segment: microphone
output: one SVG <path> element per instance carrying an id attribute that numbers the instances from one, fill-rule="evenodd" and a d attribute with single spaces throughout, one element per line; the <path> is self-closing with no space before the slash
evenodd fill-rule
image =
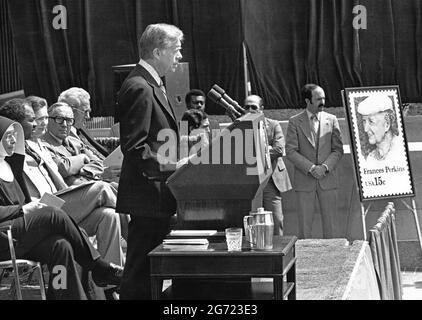
<path id="1" fill-rule="evenodd" d="M 215 84 L 213 87 L 214 90 L 220 94 L 223 98 L 225 100 L 231 105 L 232 105 L 235 110 L 244 115 L 245 114 L 247 113 L 245 109 L 240 106 L 237 101 L 233 100 L 230 96 L 227 95 L 224 89 Z"/>
<path id="2" fill-rule="evenodd" d="M 238 112 L 235 108 L 224 99 L 223 100 L 223 96 L 213 89 L 212 88 L 208 94 L 208 97 L 214 102 L 221 106 L 227 111 L 229 115 L 232 119 L 234 121 L 238 118 L 242 116 L 242 114 Z"/>

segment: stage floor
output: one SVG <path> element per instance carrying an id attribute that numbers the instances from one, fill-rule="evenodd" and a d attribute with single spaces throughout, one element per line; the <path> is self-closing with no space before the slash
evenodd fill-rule
<path id="1" fill-rule="evenodd" d="M 403 296 L 403 300 L 422 300 L 422 269 L 410 269 L 401 272 L 402 280 Z"/>
<path id="2" fill-rule="evenodd" d="M 364 241 L 355 241 L 351 244 L 345 239 L 332 239 L 328 240 L 316 239 L 309 239 L 305 240 L 299 240 L 296 245 L 297 265 L 297 300 L 376 300 L 380 299 L 375 273 L 370 250 L 368 243 Z"/>

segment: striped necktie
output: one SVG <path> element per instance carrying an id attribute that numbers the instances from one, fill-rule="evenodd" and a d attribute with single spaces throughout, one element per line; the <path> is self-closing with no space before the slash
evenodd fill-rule
<path id="1" fill-rule="evenodd" d="M 312 129 L 317 137 L 318 134 L 319 128 L 319 121 L 316 115 L 314 113 L 311 117 L 312 123 Z"/>
<path id="2" fill-rule="evenodd" d="M 315 144 L 316 154 L 316 161 L 318 162 L 319 141 L 320 127 L 318 117 L 314 114 L 311 116 L 312 124 L 312 130 Z"/>
<path id="3" fill-rule="evenodd" d="M 160 89 L 163 93 L 167 100 L 168 100 L 166 89 L 162 80 L 161 81 L 159 87 Z"/>

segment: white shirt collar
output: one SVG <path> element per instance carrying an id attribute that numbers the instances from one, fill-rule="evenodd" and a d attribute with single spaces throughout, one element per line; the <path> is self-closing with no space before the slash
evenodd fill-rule
<path id="1" fill-rule="evenodd" d="M 77 130 L 73 125 L 70 130 L 70 134 L 71 132 L 74 136 L 78 137 Z"/>
<path id="2" fill-rule="evenodd" d="M 162 84 L 162 81 L 159 75 L 155 69 L 148 63 L 145 60 L 141 59 L 139 63 L 139 64 L 147 70 L 151 75 L 159 86 Z"/>
<path id="3" fill-rule="evenodd" d="M 313 112 L 312 114 L 307 108 L 306 110 L 308 117 L 309 120 L 312 121 L 311 117 L 313 116 Z M 320 111 L 317 115 L 317 119 L 320 120 L 320 113 L 321 113 Z"/>

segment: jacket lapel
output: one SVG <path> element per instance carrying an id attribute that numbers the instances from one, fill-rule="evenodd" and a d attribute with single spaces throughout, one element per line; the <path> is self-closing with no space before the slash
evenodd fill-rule
<path id="1" fill-rule="evenodd" d="M 58 171 L 53 168 L 50 162 L 51 160 L 47 158 L 45 154 L 37 152 L 37 150 L 33 149 L 29 144 L 28 147 L 32 152 L 37 154 L 41 159 L 43 163 L 49 174 L 49 176 L 55 185 L 56 189 L 59 190 L 63 189 L 68 187 L 61 176 Z M 24 171 L 29 180 L 31 181 L 34 186 L 38 191 L 39 192 L 37 185 L 37 181 L 34 181 L 34 177 L 31 174 L 27 164 L 25 160 L 24 169 Z"/>
<path id="2" fill-rule="evenodd" d="M 159 100 L 160 103 L 164 108 L 172 117 L 176 122 L 176 120 L 175 114 L 173 110 L 173 109 L 168 100 L 168 97 L 165 96 L 162 90 L 158 87 L 157 87 L 150 83 L 150 84 L 153 88 L 155 97 Z"/>
<path id="3" fill-rule="evenodd" d="M 309 122 L 306 110 L 301 114 L 301 115 L 299 119 L 300 125 L 300 127 L 302 131 L 312 146 L 315 148 L 315 141 L 313 137 L 311 132 L 311 128 Z"/>
<path id="4" fill-rule="evenodd" d="M 271 146 L 273 142 L 273 140 L 272 142 L 274 135 L 274 127 L 273 127 L 271 122 L 266 118 L 265 119 L 266 131 L 268 139 L 268 142 Z"/>
<path id="5" fill-rule="evenodd" d="M 320 138 L 322 137 L 330 131 L 330 125 L 329 118 L 328 118 L 326 113 L 325 112 L 321 112 L 320 132 Z"/>
<path id="6" fill-rule="evenodd" d="M 41 197 L 41 193 L 39 189 L 37 187 L 37 181 L 36 181 L 34 176 L 31 174 L 31 170 L 30 170 L 29 166 L 25 160 L 25 162 L 23 167 L 23 171 L 24 175 L 29 181 L 33 186 L 34 190 L 35 188 L 38 194 L 37 195 L 38 199 L 39 198 Z"/>
<path id="7" fill-rule="evenodd" d="M 148 83 L 152 88 L 154 93 L 154 97 L 158 100 L 160 104 L 167 113 L 172 117 L 176 124 L 177 122 L 174 111 L 168 100 L 165 96 L 163 92 L 150 73 L 144 68 L 141 65 L 137 64 L 135 68 L 135 72 L 138 72 Z"/>
<path id="8" fill-rule="evenodd" d="M 44 162 L 46 168 L 49 173 L 50 177 L 53 181 L 58 191 L 59 190 L 60 190 L 68 187 L 64 180 L 58 171 L 57 166 L 47 152 L 48 152 L 45 148 L 42 152 L 38 154 L 40 157 Z M 39 147 L 44 148 L 41 144 Z"/>
<path id="9" fill-rule="evenodd" d="M 56 187 L 56 188 L 58 191 L 64 189 L 68 187 L 64 180 L 63 179 L 58 172 L 51 167 L 48 162 L 45 162 L 45 165 L 49 174 L 49 175 Z"/>
<path id="10" fill-rule="evenodd" d="M 50 145 L 50 147 L 48 148 L 50 152 L 52 152 L 57 155 L 60 156 L 66 157 L 69 156 L 69 151 L 61 144 L 47 131 L 48 132 L 44 135 L 43 140 L 48 145 L 46 146 Z"/>

